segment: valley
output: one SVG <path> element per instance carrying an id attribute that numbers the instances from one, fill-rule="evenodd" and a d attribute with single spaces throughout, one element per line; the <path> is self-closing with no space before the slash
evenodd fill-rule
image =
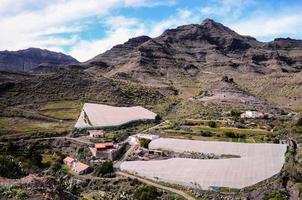
<path id="1" fill-rule="evenodd" d="M 302 70 L 302 41 L 288 38 L 278 38 L 271 42 L 260 42 L 249 36 L 242 36 L 225 26 L 210 19 L 205 19 L 202 24 L 190 24 L 167 30 L 161 36 L 154 38 L 144 36 L 133 38 L 85 62 L 80 63 L 70 58 L 71 63 L 49 63 L 45 60 L 30 70 L 8 70 L 0 72 L 0 197 L 6 199 L 126 199 L 158 199 L 169 200 L 192 199 L 265 199 L 299 199 L 302 195 Z M 159 141 L 171 141 L 161 145 Z M 70 162 L 64 159 L 71 157 Z M 0 67 L 2 62 L 0 53 Z"/>

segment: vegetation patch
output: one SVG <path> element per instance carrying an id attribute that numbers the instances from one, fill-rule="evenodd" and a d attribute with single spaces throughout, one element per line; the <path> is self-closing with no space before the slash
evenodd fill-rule
<path id="1" fill-rule="evenodd" d="M 163 193 L 156 188 L 157 187 L 151 186 L 146 186 L 139 188 L 135 191 L 134 196 L 135 199 L 138 200 L 154 200 L 159 199 L 159 198 L 162 194 Z"/>
<path id="2" fill-rule="evenodd" d="M 112 161 L 106 161 L 104 162 L 100 165 L 96 167 L 95 171 L 95 175 L 99 177 L 110 177 L 114 176 L 114 172 L 113 165 Z"/>
<path id="3" fill-rule="evenodd" d="M 26 192 L 22 189 L 12 186 L 4 187 L 6 186 L 0 186 L 0 196 L 1 198 L 10 199 L 20 199 L 22 200 L 27 198 L 28 196 Z"/>
<path id="4" fill-rule="evenodd" d="M 43 132 L 47 132 L 51 131 L 56 132 L 61 132 L 69 130 L 73 129 L 72 128 L 70 124 L 54 122 L 48 122 L 44 121 L 32 120 L 24 118 L 11 118 L 3 117 L 1 118 L 0 119 L 0 129 L 2 132 L 21 133 L 26 133 Z"/>
<path id="5" fill-rule="evenodd" d="M 26 174 L 23 170 L 20 164 L 20 163 L 17 162 L 14 157 L 10 156 L 0 155 L 0 175 L 1 177 L 10 178 L 14 179 L 19 178 L 25 175 Z"/>

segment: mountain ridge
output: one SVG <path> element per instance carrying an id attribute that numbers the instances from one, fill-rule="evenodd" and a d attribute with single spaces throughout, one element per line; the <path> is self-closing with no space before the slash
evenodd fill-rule
<path id="1" fill-rule="evenodd" d="M 62 65 L 75 64 L 79 62 L 76 59 L 68 55 L 62 53 L 50 51 L 45 49 L 35 48 L 29 48 L 25 49 L 16 51 L 0 51 L 0 70 L 4 71 L 19 72 L 28 72 L 34 70 L 38 68 L 46 68 L 53 71 L 58 67 Z"/>

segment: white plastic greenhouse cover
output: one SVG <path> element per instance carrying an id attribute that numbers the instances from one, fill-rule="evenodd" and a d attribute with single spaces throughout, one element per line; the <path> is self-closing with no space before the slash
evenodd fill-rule
<path id="1" fill-rule="evenodd" d="M 144 108 L 139 106 L 131 107 L 118 107 L 99 104 L 85 103 L 83 107 L 79 118 L 75 126 L 75 127 L 80 129 L 85 128 L 99 128 L 114 127 L 123 125 L 131 122 L 143 120 L 155 120 L 156 114 Z"/>
<path id="2" fill-rule="evenodd" d="M 288 146 L 284 144 L 269 144 L 265 143 L 259 144 L 253 144 L 226 142 L 203 141 L 199 141 L 176 139 L 161 138 L 151 141 L 148 148 L 155 149 L 169 150 L 179 152 L 183 152 L 187 151 L 205 153 L 213 153 L 219 155 L 226 154 L 237 155 L 241 158 L 215 159 L 198 159 L 174 158 L 165 160 L 141 161 L 129 161 L 121 163 L 121 169 L 132 173 L 136 173 L 151 179 L 173 183 L 191 187 L 196 187 L 204 189 L 208 189 L 211 187 L 224 187 L 240 189 L 252 185 L 269 178 L 279 173 L 285 161 L 285 154 Z"/>

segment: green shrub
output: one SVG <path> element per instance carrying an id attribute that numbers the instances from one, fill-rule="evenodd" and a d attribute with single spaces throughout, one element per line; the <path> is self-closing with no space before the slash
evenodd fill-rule
<path id="1" fill-rule="evenodd" d="M 300 118 L 299 119 L 296 124 L 298 126 L 302 126 L 302 117 Z"/>
<path id="2" fill-rule="evenodd" d="M 25 173 L 21 167 L 20 164 L 15 161 L 15 159 L 11 156 L 6 156 L 0 155 L 0 175 L 1 177 L 10 178 L 19 178 L 25 175 Z"/>
<path id="3" fill-rule="evenodd" d="M 201 130 L 200 133 L 201 136 L 207 137 L 211 137 L 215 134 L 209 131 L 205 131 Z"/>
<path id="4" fill-rule="evenodd" d="M 286 194 L 285 194 L 280 191 L 274 191 L 272 192 L 266 193 L 263 198 L 263 200 L 284 200 L 288 199 Z"/>
<path id="5" fill-rule="evenodd" d="M 96 168 L 95 175 L 100 177 L 104 177 L 105 175 L 112 174 L 114 172 L 113 165 L 112 161 L 106 161 L 100 165 Z"/>
<path id="6" fill-rule="evenodd" d="M 0 187 L 0 197 L 10 198 L 11 200 L 11 198 L 16 199 L 26 199 L 28 195 L 26 193 L 24 190 L 11 186 L 7 187 Z"/>
<path id="7" fill-rule="evenodd" d="M 159 198 L 162 194 L 160 191 L 158 191 L 156 187 L 152 186 L 145 186 L 143 187 L 142 187 L 136 190 L 134 194 L 134 199 L 139 200 L 155 200 Z"/>
<path id="8" fill-rule="evenodd" d="M 140 140 L 140 146 L 144 148 L 148 148 L 149 143 L 152 141 L 144 138 L 143 138 L 141 139 Z"/>
<path id="9" fill-rule="evenodd" d="M 214 128 L 216 128 L 217 127 L 217 123 L 214 121 L 209 121 L 208 123 L 209 127 Z"/>
<path id="10" fill-rule="evenodd" d="M 230 131 L 228 131 L 224 133 L 226 137 L 233 138 L 246 138 L 246 135 L 245 134 L 237 133 Z"/>
<path id="11" fill-rule="evenodd" d="M 231 114 L 232 117 L 239 117 L 241 114 L 241 112 L 237 110 L 231 110 L 230 114 Z"/>

